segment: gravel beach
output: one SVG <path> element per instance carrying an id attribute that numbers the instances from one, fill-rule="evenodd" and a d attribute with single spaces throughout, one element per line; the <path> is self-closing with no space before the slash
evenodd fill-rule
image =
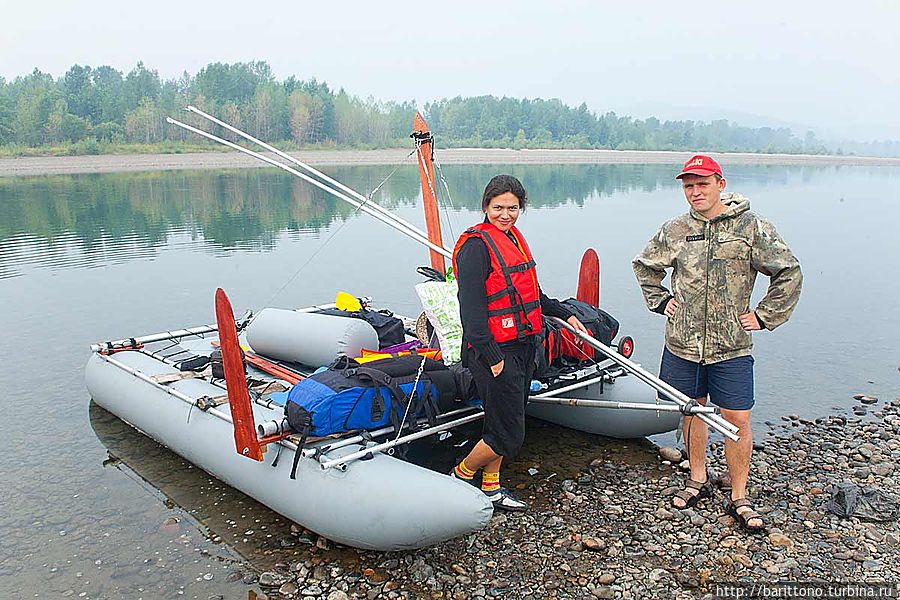
<path id="1" fill-rule="evenodd" d="M 145 155 L 92 155 L 88 156 L 0 158 L 0 176 L 25 176 L 191 169 L 259 168 L 269 166 L 263 162 L 235 151 L 231 152 Z M 442 164 L 668 164 L 679 165 L 693 154 L 688 152 L 589 150 L 440 149 L 438 156 Z M 731 165 L 799 165 L 822 166 L 847 165 L 900 166 L 900 158 L 809 155 L 731 153 L 720 155 Z M 318 167 L 333 166 L 415 164 L 408 149 L 382 149 L 378 150 L 326 150 L 291 152 L 292 156 L 304 162 Z"/>
<path id="2" fill-rule="evenodd" d="M 648 442 L 603 441 L 601 445 L 579 444 L 565 464 L 582 466 L 577 472 L 560 472 L 553 463 L 552 443 L 527 444 L 525 453 L 505 470 L 518 494 L 533 504 L 530 511 L 520 514 L 496 513 L 484 531 L 423 550 L 401 553 L 377 553 L 342 548 L 293 526 L 293 542 L 310 548 L 303 559 L 265 572 L 241 574 L 257 598 L 362 598 L 650 598 L 715 599 L 716 584 L 732 583 L 821 582 L 900 582 L 900 524 L 896 519 L 878 523 L 836 517 L 824 507 L 832 484 L 848 481 L 889 492 L 896 503 L 900 450 L 900 398 L 885 402 L 866 397 L 848 413 L 808 421 L 791 414 L 757 429 L 750 492 L 769 527 L 765 535 L 751 535 L 740 530 L 723 509 L 724 493 L 720 489 L 692 510 L 671 509 L 667 498 L 681 485 L 685 474 Z M 725 471 L 721 441 L 713 444 L 711 470 Z"/>

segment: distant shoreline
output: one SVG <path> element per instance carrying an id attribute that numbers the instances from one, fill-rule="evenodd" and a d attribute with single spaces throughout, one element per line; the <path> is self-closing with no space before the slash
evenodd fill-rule
<path id="1" fill-rule="evenodd" d="M 0 158 L 0 177 L 175 170 L 202 170 L 265 167 L 265 163 L 236 152 L 215 153 L 106 155 Z M 691 156 L 691 152 L 655 151 L 580 150 L 553 149 L 534 150 L 456 148 L 439 150 L 438 158 L 442 164 L 495 164 L 499 165 L 528 164 L 666 164 L 678 165 Z M 900 158 L 850 156 L 736 153 L 715 153 L 726 166 L 732 165 L 833 166 L 900 166 Z M 316 166 L 344 166 L 414 164 L 407 149 L 382 149 L 378 150 L 324 150 L 292 152 L 291 155 L 303 162 Z"/>

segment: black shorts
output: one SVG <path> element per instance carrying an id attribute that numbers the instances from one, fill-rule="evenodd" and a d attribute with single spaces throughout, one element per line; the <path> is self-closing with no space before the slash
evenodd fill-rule
<path id="1" fill-rule="evenodd" d="M 504 355 L 504 369 L 498 377 L 494 377 L 486 361 L 475 352 L 470 353 L 467 365 L 474 379 L 477 390 L 484 404 L 483 441 L 496 453 L 505 457 L 515 456 L 523 446 L 525 434 L 525 406 L 527 402 L 534 369 L 535 347 L 531 342 L 503 345 Z"/>

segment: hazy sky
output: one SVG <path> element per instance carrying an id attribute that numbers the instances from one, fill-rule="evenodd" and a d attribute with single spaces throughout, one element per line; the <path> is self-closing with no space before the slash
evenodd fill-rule
<path id="1" fill-rule="evenodd" d="M 856 0 L 849 2 L 743 0 L 739 2 L 606 1 L 356 2 L 344 1 L 271 3 L 196 0 L 141 2 L 84 2 L 0 0 L 4 25 L 0 43 L 0 76 L 11 78 L 38 68 L 59 77 L 73 64 L 110 65 L 126 73 L 140 60 L 166 78 L 195 72 L 208 63 L 266 60 L 279 80 L 293 74 L 302 79 L 314 77 L 359 96 L 423 102 L 443 97 L 482 95 L 557 98 L 575 106 L 583 101 L 594 111 L 668 118 L 726 118 L 755 126 L 764 124 L 810 126 L 823 137 L 900 138 L 900 0 Z"/>

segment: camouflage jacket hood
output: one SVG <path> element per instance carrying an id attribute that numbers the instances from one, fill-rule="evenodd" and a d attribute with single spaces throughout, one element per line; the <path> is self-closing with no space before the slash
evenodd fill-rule
<path id="1" fill-rule="evenodd" d="M 665 223 L 632 263 L 649 309 L 661 313 L 672 296 L 680 303 L 675 315 L 666 323 L 666 344 L 671 352 L 689 361 L 713 363 L 751 353 L 752 335 L 743 329 L 738 319 L 739 315 L 750 312 L 750 298 L 758 272 L 770 277 L 769 290 L 754 310 L 764 327 L 771 330 L 787 321 L 799 300 L 802 278 L 799 262 L 770 223 L 751 212 L 749 200 L 738 193 L 723 193 L 722 199 L 727 211 L 710 220 L 693 210 Z M 672 269 L 672 291 L 661 285 L 668 268 Z"/>

